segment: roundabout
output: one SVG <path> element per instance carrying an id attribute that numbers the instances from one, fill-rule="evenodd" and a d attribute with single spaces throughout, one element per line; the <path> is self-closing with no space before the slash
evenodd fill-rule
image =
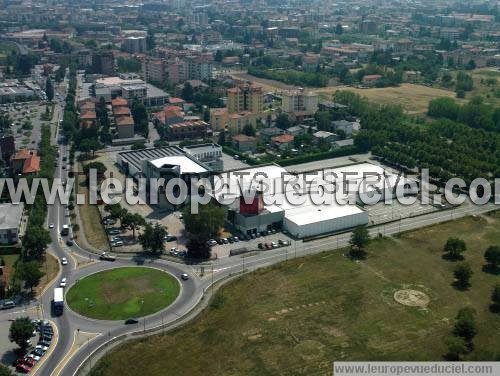
<path id="1" fill-rule="evenodd" d="M 120 267 L 98 272 L 85 277 L 75 282 L 66 294 L 66 300 L 70 309 L 83 316 L 94 319 L 103 320 L 124 320 L 130 318 L 136 318 L 150 315 L 164 309 L 173 303 L 180 293 L 180 285 L 178 280 L 170 274 L 159 269 L 147 267 Z"/>

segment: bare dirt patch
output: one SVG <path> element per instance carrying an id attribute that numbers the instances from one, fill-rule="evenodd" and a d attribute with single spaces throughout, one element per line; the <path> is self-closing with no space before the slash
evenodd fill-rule
<path id="1" fill-rule="evenodd" d="M 399 290 L 394 293 L 394 300 L 400 304 L 407 306 L 425 308 L 429 304 L 430 300 L 429 296 L 425 293 L 417 290 L 409 289 L 402 289 L 404 290 Z"/>

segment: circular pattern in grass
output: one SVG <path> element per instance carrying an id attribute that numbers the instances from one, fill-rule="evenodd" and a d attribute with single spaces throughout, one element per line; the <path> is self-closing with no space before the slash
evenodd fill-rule
<path id="1" fill-rule="evenodd" d="M 66 295 L 67 302 L 70 308 L 80 314 L 90 318 L 106 320 L 120 320 L 145 316 L 159 311 L 174 302 L 180 291 L 180 286 L 178 282 L 172 275 L 157 269 L 142 267 L 122 267 L 100 272 L 84 278 L 74 284 Z"/>

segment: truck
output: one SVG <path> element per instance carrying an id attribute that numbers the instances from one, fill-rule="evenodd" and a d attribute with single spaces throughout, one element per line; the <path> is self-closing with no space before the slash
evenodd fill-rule
<path id="1" fill-rule="evenodd" d="M 111 254 L 106 252 L 102 252 L 99 257 L 101 260 L 110 261 L 115 261 L 116 259 L 116 257 L 115 256 Z"/>
<path id="2" fill-rule="evenodd" d="M 69 225 L 65 224 L 62 227 L 61 231 L 61 235 L 63 236 L 67 236 L 69 233 Z"/>
<path id="3" fill-rule="evenodd" d="M 54 289 L 54 297 L 52 302 L 53 312 L 55 316 L 59 316 L 63 314 L 64 304 L 64 289 L 60 287 Z"/>

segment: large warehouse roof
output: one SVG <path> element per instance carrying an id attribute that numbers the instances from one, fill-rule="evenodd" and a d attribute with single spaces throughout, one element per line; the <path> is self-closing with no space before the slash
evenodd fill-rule
<path id="1" fill-rule="evenodd" d="M 168 147 L 152 148 L 121 152 L 118 155 L 121 160 L 126 162 L 134 166 L 137 170 L 141 170 L 141 164 L 143 160 L 153 160 L 158 159 L 169 156 L 185 155 L 185 152 L 177 146 L 166 146 Z"/>
<path id="2" fill-rule="evenodd" d="M 199 173 L 207 172 L 207 169 L 202 166 L 198 163 L 186 156 L 182 155 L 176 156 L 168 156 L 153 160 L 151 162 L 155 167 L 160 168 L 166 165 L 170 165 L 179 166 L 181 175 L 182 174 Z"/>

